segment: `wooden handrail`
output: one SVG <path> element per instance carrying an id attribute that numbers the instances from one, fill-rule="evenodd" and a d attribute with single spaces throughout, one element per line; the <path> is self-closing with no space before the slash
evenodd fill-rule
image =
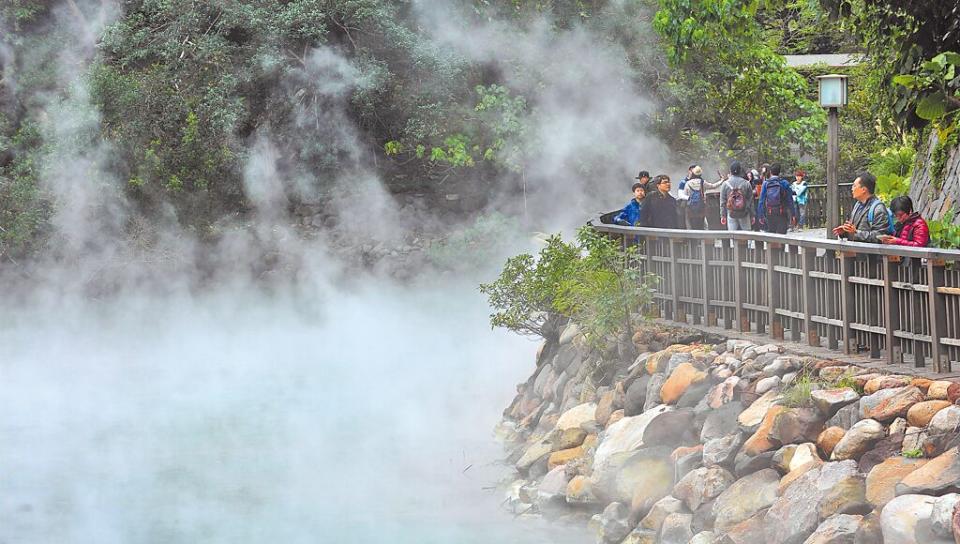
<path id="1" fill-rule="evenodd" d="M 896 246 L 836 240 L 802 238 L 754 231 L 670 230 L 601 224 L 598 216 L 587 223 L 596 230 L 619 239 L 625 248 L 629 243 L 641 245 L 636 263 L 645 272 L 663 278 L 655 288 L 653 310 L 655 314 L 677 322 L 761 334 L 773 341 L 783 341 L 787 332 L 793 341 L 848 354 L 867 351 L 870 357 L 913 372 L 948 373 L 960 370 L 960 250 Z"/>

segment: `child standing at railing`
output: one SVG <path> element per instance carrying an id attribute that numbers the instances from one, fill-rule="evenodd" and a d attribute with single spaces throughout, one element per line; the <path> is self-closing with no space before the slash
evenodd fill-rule
<path id="1" fill-rule="evenodd" d="M 808 198 L 808 188 L 805 177 L 805 172 L 799 169 L 795 171 L 795 180 L 791 185 L 794 195 L 794 201 L 797 206 L 799 218 L 798 221 L 798 228 L 801 229 L 805 228 L 806 222 L 806 209 Z"/>

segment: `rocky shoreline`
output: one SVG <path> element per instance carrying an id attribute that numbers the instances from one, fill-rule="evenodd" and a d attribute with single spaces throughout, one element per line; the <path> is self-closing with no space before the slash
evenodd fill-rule
<path id="1" fill-rule="evenodd" d="M 518 516 L 542 516 L 561 521 L 590 524 L 601 544 L 817 543 L 960 544 L 960 404 L 960 383 L 881 373 L 836 361 L 788 354 L 778 345 L 755 345 L 747 341 L 680 337 L 676 331 L 639 330 L 632 340 L 640 355 L 631 361 L 613 362 L 588 347 L 575 324 L 569 324 L 556 342 L 545 342 L 538 353 L 536 370 L 519 389 L 496 431 L 505 444 L 517 477 L 507 486 L 504 505 Z"/>

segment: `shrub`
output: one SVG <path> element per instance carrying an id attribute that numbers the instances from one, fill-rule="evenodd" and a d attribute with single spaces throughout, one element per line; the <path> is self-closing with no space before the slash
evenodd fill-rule
<path id="1" fill-rule="evenodd" d="M 524 334 L 556 339 L 558 324 L 569 318 L 575 319 L 592 347 L 598 347 L 632 329 L 632 315 L 652 300 L 654 278 L 645 275 L 635 266 L 637 250 L 635 246 L 625 250 L 616 242 L 596 232 L 590 226 L 579 229 L 575 243 L 564 242 L 559 235 L 551 236 L 537 257 L 526 253 L 508 259 L 497 281 L 479 286 L 494 310 L 490 324 Z"/>

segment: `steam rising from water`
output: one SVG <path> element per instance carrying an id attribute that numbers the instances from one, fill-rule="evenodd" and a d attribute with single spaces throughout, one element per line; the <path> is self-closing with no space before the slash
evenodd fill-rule
<path id="1" fill-rule="evenodd" d="M 174 300 L 129 299 L 112 304 L 67 306 L 60 314 L 26 309 L 5 317 L 0 332 L 0 461 L 4 483 L 0 501 L 0 543 L 146 543 L 335 542 L 561 542 L 497 510 L 501 494 L 483 490 L 502 474 L 491 462 L 499 454 L 489 435 L 516 382 L 528 373 L 534 346 L 527 341 L 486 328 L 484 307 L 469 285 L 450 284 L 412 290 L 372 282 L 358 291 L 316 293 L 322 305 L 250 292 L 220 292 L 198 298 L 179 297 Z"/>

